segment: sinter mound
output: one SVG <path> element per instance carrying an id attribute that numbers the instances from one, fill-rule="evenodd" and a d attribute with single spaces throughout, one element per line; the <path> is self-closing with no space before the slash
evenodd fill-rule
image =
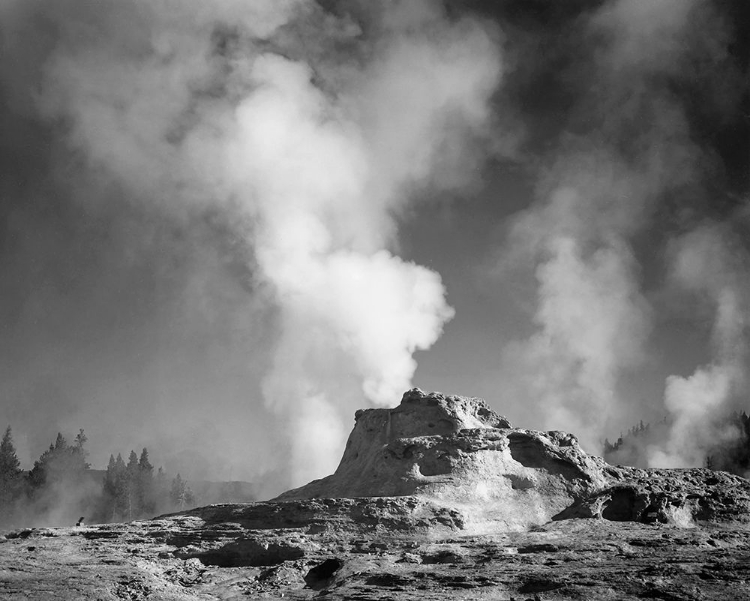
<path id="1" fill-rule="evenodd" d="M 515 428 L 480 399 L 446 395 L 413 389 L 405 393 L 398 408 L 358 410 L 355 425 L 336 473 L 280 495 L 278 501 L 297 499 L 418 496 L 462 512 L 465 530 L 520 530 L 554 520 L 579 517 L 596 517 L 616 521 L 660 522 L 686 526 L 702 521 L 748 523 L 750 516 L 750 483 L 743 478 L 703 469 L 673 470 L 645 470 L 611 465 L 584 452 L 573 435 L 557 431 L 541 432 Z"/>

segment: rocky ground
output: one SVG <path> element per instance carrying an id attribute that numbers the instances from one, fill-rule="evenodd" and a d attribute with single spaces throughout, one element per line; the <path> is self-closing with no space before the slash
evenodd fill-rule
<path id="1" fill-rule="evenodd" d="M 469 599 L 518 600 L 606 599 L 725 600 L 750 598 L 750 533 L 714 526 L 685 527 L 579 518 L 551 522 L 528 531 L 465 536 L 448 515 L 434 515 L 417 500 L 408 498 L 397 500 L 329 500 L 279 503 L 270 528 L 259 528 L 258 515 L 274 510 L 266 504 L 216 506 L 145 522 L 72 528 L 15 531 L 0 539 L 0 599 L 63 600 L 307 599 L 318 598 L 357 600 Z"/>
<path id="2" fill-rule="evenodd" d="M 609 599 L 720 600 L 750 599 L 750 481 L 711 470 L 642 470 L 610 465 L 583 452 L 571 434 L 514 429 L 481 400 L 408 391 L 399 407 L 360 412 L 337 473 L 264 503 L 214 505 L 142 522 L 52 529 L 26 529 L 0 534 L 0 599 L 89 600 L 338 599 L 357 600 L 470 599 L 516 600 Z"/>

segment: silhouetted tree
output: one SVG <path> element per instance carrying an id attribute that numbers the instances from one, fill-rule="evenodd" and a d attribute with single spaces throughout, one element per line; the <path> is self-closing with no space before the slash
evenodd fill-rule
<path id="1" fill-rule="evenodd" d="M 137 517 L 141 511 L 138 505 L 138 489 L 139 473 L 138 458 L 135 452 L 131 450 L 126 468 L 126 496 L 125 500 L 126 508 L 126 516 L 129 521 Z"/>
<path id="2" fill-rule="evenodd" d="M 116 481 L 116 462 L 114 457 L 111 453 L 103 482 L 102 491 L 99 504 L 99 508 L 97 517 L 97 521 L 109 521 L 115 519 L 117 501 L 116 496 L 117 492 Z"/>
<path id="3" fill-rule="evenodd" d="M 74 446 L 77 451 L 82 455 L 84 459 L 87 457 L 88 453 L 85 449 L 84 446 L 88 439 L 85 434 L 83 429 L 79 429 L 79 433 L 76 435 Z M 87 463 L 87 469 L 89 466 Z"/>
<path id="4" fill-rule="evenodd" d="M 138 464 L 138 481 L 137 485 L 138 495 L 138 503 L 140 510 L 140 517 L 151 517 L 155 510 L 156 504 L 153 475 L 153 467 L 149 460 L 147 448 L 143 448 Z"/>
<path id="5" fill-rule="evenodd" d="M 108 464 L 103 483 L 100 504 L 99 520 L 106 522 L 122 520 L 126 516 L 128 487 L 127 478 L 127 469 L 120 453 L 116 458 L 111 454 Z"/>
<path id="6" fill-rule="evenodd" d="M 22 472 L 13 441 L 11 427 L 9 424 L 0 442 L 0 523 L 11 523 L 15 502 L 21 495 L 23 491 L 23 485 Z"/>
<path id="7" fill-rule="evenodd" d="M 12 437 L 12 430 L 9 424 L 0 442 L 0 479 L 5 482 L 19 477 L 22 472 Z"/>
<path id="8" fill-rule="evenodd" d="M 124 519 L 127 507 L 128 484 L 127 479 L 127 469 L 124 460 L 119 452 L 115 461 L 115 494 L 116 502 L 115 511 L 113 515 L 113 520 Z"/>

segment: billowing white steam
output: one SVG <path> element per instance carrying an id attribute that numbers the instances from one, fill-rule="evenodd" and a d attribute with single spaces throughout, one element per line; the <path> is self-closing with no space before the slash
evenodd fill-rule
<path id="1" fill-rule="evenodd" d="M 570 188 L 554 191 L 546 208 L 525 214 L 516 224 L 513 236 L 519 246 L 532 244 L 526 251 L 539 260 L 536 272 L 539 300 L 533 320 L 540 330 L 527 340 L 509 347 L 504 356 L 508 378 L 514 385 L 510 393 L 525 398 L 530 406 L 539 406 L 541 422 L 549 428 L 565 428 L 578 434 L 586 448 L 595 451 L 610 409 L 617 405 L 617 383 L 621 370 L 638 364 L 643 343 L 649 330 L 649 308 L 638 288 L 636 263 L 618 224 L 607 223 L 611 216 L 604 213 L 596 224 L 597 203 L 607 202 L 618 192 L 615 181 L 610 181 L 610 190 L 594 189 L 582 178 L 578 188 Z"/>
<path id="2" fill-rule="evenodd" d="M 352 409 L 361 405 L 363 395 L 374 404 L 394 403 L 410 383 L 415 369 L 414 350 L 431 347 L 452 315 L 438 274 L 393 255 L 396 220 L 415 190 L 462 186 L 477 156 L 475 144 L 489 125 L 488 100 L 500 77 L 499 54 L 491 32 L 473 20 L 449 21 L 437 2 L 407 0 L 367 14 L 367 33 L 351 18 L 327 14 L 314 2 L 301 0 L 204 3 L 165 1 L 119 3 L 117 8 L 66 3 L 33 3 L 54 14 L 63 34 L 45 64 L 40 105 L 49 117 L 64 119 L 71 140 L 103 178 L 112 177 L 138 195 L 179 214 L 181 206 L 239 206 L 252 224 L 241 230 L 254 250 L 256 277 L 266 283 L 278 312 L 278 337 L 263 388 L 266 405 L 281 417 L 289 440 L 294 484 L 330 471 L 339 455 Z"/>
<path id="3" fill-rule="evenodd" d="M 745 273 L 741 251 L 732 252 L 728 245 L 734 241 L 730 231 L 718 226 L 704 225 L 680 238 L 674 245 L 674 264 L 673 275 L 676 285 L 708 302 L 714 317 L 712 336 L 712 363 L 698 367 L 689 377 L 671 376 L 667 378 L 665 393 L 665 406 L 672 416 L 668 439 L 661 444 L 648 449 L 649 463 L 652 467 L 693 467 L 702 465 L 708 451 L 723 441 L 735 439 L 738 433 L 722 424 L 732 405 L 746 380 L 743 367 L 746 359 L 746 317 L 750 304 L 749 288 L 742 274 Z"/>
<path id="4" fill-rule="evenodd" d="M 699 152 L 689 137 L 689 130 L 680 104 L 664 81 L 690 72 L 689 52 L 708 35 L 692 25 L 698 2 L 619 0 L 607 3 L 591 15 L 579 34 L 597 41 L 596 51 L 591 53 L 592 84 L 572 114 L 579 133 L 565 133 L 551 155 L 547 173 L 537 191 L 537 202 L 517 216 L 512 228 L 503 268 L 535 267 L 536 305 L 533 316 L 538 331 L 507 349 L 503 357 L 507 402 L 524 399 L 537 420 L 551 428 L 565 428 L 580 435 L 585 448 L 597 453 L 609 427 L 622 427 L 622 412 L 632 401 L 617 387 L 623 374 L 644 359 L 653 311 L 641 290 L 640 271 L 631 240 L 649 222 L 656 206 L 666 194 L 690 183 L 698 169 Z"/>
<path id="5" fill-rule="evenodd" d="M 429 348 L 451 315 L 438 274 L 401 260 L 385 250 L 393 231 L 392 214 L 406 201 L 407 185 L 426 183 L 436 165 L 460 177 L 453 146 L 446 155 L 446 131 L 452 134 L 451 144 L 466 148 L 465 135 L 487 124 L 487 100 L 498 78 L 497 56 L 485 31 L 464 22 L 457 30 L 439 21 L 427 3 L 424 12 L 410 13 L 411 25 L 408 35 L 398 29 L 404 24 L 396 18 L 396 31 L 385 29 L 379 50 L 362 72 L 338 72 L 334 96 L 315 86 L 310 65 L 276 56 L 259 56 L 247 69 L 255 90 L 236 107 L 236 130 L 226 158 L 231 168 L 230 180 L 240 182 L 241 200 L 257 213 L 260 224 L 254 238 L 258 265 L 274 289 L 280 308 L 281 329 L 272 369 L 263 386 L 267 404 L 291 420 L 295 481 L 332 470 L 348 430 L 333 407 L 349 400 L 351 409 L 363 394 L 373 403 L 392 404 L 409 385 L 416 366 L 411 354 L 416 350 Z"/>

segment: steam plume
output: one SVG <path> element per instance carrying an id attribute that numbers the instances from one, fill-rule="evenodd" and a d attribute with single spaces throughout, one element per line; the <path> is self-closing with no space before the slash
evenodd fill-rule
<path id="1" fill-rule="evenodd" d="M 706 51 L 718 59 L 723 50 L 711 42 L 723 36 L 722 24 L 708 8 L 697 2 L 644 2 L 622 0 L 608 3 L 577 22 L 575 34 L 587 42 L 592 58 L 578 67 L 577 74 L 590 83 L 578 99 L 559 144 L 550 157 L 546 173 L 537 187 L 537 202 L 517 216 L 511 228 L 504 270 L 534 267 L 537 298 L 533 319 L 537 329 L 530 337 L 507 348 L 503 356 L 505 375 L 511 383 L 506 398 L 525 398 L 540 423 L 578 433 L 588 451 L 597 452 L 608 428 L 616 427 L 632 403 L 621 387 L 622 376 L 642 364 L 652 328 L 653 307 L 643 292 L 642 273 L 633 238 L 653 222 L 664 200 L 700 182 L 702 152 L 690 138 L 690 128 L 683 104 L 669 86 L 700 70 L 693 61 L 696 53 Z M 694 24 L 699 13 L 707 26 L 699 30 Z M 582 70 L 592 72 L 589 80 Z"/>
<path id="2" fill-rule="evenodd" d="M 118 3 L 117 8 L 71 0 L 5 3 L 10 30 L 21 37 L 41 15 L 53 25 L 54 35 L 36 58 L 37 112 L 66 129 L 69 148 L 82 156 L 84 178 L 98 182 L 85 192 L 93 197 L 113 182 L 133 201 L 180 223 L 207 212 L 221 214 L 237 248 L 245 253 L 255 298 L 269 307 L 260 314 L 274 318 L 275 335 L 262 388 L 266 408 L 276 415 L 290 447 L 289 455 L 265 460 L 265 468 L 291 469 L 292 484 L 329 472 L 339 455 L 350 412 L 366 399 L 375 404 L 393 403 L 410 384 L 415 368 L 413 351 L 431 347 L 452 315 L 439 275 L 394 255 L 397 224 L 415 190 L 456 188 L 467 184 L 467 169 L 477 161 L 490 119 L 488 103 L 500 77 L 500 61 L 493 30 L 473 19 L 449 20 L 437 2 L 395 2 L 382 9 L 328 12 L 315 3 L 301 0 L 205 3 L 170 1 Z"/>
<path id="3" fill-rule="evenodd" d="M 714 314 L 712 333 L 712 362 L 697 368 L 689 377 L 671 376 L 666 379 L 665 406 L 672 418 L 668 439 L 662 444 L 649 447 L 649 464 L 654 467 L 689 467 L 700 466 L 712 447 L 736 438 L 739 433 L 722 425 L 723 418 L 733 409 L 746 381 L 743 367 L 746 362 L 746 317 L 749 307 L 748 288 L 743 276 L 747 268 L 747 262 L 741 245 L 736 242 L 730 229 L 716 225 L 703 225 L 682 237 L 673 244 L 674 262 L 673 276 L 676 285 L 698 296 L 709 305 Z"/>

